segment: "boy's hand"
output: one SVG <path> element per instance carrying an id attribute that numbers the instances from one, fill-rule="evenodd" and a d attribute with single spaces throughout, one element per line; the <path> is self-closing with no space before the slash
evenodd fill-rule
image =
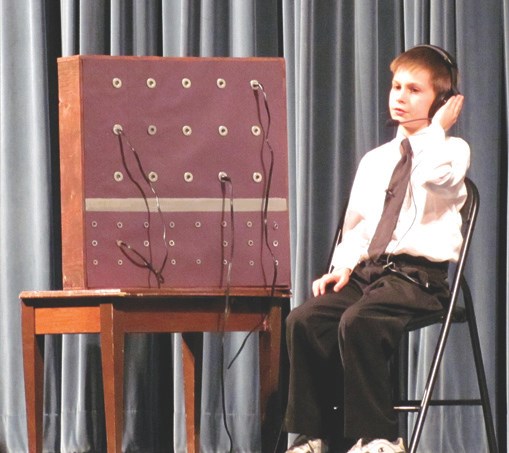
<path id="1" fill-rule="evenodd" d="M 316 298 L 316 296 L 325 294 L 327 286 L 330 284 L 334 284 L 333 291 L 338 292 L 348 283 L 351 272 L 351 270 L 347 268 L 342 268 L 344 269 L 335 270 L 331 273 L 325 274 L 320 278 L 313 282 L 312 287 L 313 294 Z"/>
<path id="2" fill-rule="evenodd" d="M 462 109 L 464 100 L 464 96 L 460 94 L 450 97 L 445 104 L 441 107 L 439 109 L 434 116 L 432 122 L 438 122 L 442 128 L 446 131 L 450 129 L 456 122 L 459 116 Z"/>

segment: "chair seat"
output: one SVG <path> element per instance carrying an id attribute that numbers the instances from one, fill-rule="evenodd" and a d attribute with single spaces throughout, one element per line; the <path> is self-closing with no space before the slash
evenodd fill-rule
<path id="1" fill-rule="evenodd" d="M 445 309 L 436 313 L 426 314 L 418 317 L 411 320 L 409 324 L 407 325 L 405 330 L 408 332 L 416 330 L 435 324 L 443 322 L 447 313 Z M 452 323 L 463 323 L 467 321 L 466 311 L 464 307 L 455 307 L 453 311 L 452 318 Z"/>

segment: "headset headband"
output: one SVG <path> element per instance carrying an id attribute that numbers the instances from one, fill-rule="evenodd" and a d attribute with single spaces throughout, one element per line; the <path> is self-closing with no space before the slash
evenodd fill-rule
<path id="1" fill-rule="evenodd" d="M 457 70 L 457 64 L 455 60 L 452 56 L 452 55 L 440 47 L 439 47 L 435 45 L 427 44 L 423 44 L 415 47 L 416 48 L 428 48 L 438 53 L 450 68 Z"/>

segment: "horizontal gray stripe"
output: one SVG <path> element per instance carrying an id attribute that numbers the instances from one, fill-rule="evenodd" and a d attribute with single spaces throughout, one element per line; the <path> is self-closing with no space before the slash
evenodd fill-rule
<path id="1" fill-rule="evenodd" d="M 162 212 L 220 212 L 230 209 L 230 203 L 229 199 L 224 200 L 221 198 L 159 198 L 159 205 Z M 146 207 L 144 199 L 140 198 L 87 198 L 85 201 L 85 208 L 87 212 L 146 212 Z M 242 198 L 232 200 L 235 212 L 256 212 L 261 211 L 263 204 L 263 199 L 259 198 Z M 268 211 L 275 212 L 282 212 L 287 211 L 287 200 L 284 198 L 269 198 Z M 151 198 L 147 200 L 151 212 L 157 211 L 157 202 L 155 198 Z"/>

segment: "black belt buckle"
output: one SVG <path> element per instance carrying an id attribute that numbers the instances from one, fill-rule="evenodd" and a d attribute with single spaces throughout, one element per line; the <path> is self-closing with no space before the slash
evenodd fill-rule
<path id="1" fill-rule="evenodd" d="M 386 263 L 383 267 L 384 270 L 387 270 L 398 275 L 406 280 L 419 286 L 425 288 L 429 288 L 429 282 L 422 282 L 406 273 L 401 269 L 396 267 L 395 263 L 392 261 Z"/>

